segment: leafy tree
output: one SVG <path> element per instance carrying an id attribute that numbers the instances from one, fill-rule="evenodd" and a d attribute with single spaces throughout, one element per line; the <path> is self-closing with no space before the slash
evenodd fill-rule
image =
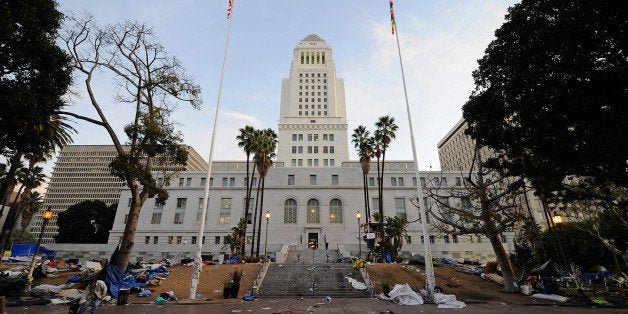
<path id="1" fill-rule="evenodd" d="M 525 0 L 509 9 L 505 22 L 495 33 L 496 39 L 488 46 L 477 70 L 473 72 L 476 87 L 463 109 L 463 115 L 469 126 L 467 133 L 479 143 L 495 150 L 500 158 L 492 165 L 505 170 L 508 174 L 529 179 L 542 197 L 566 197 L 565 193 L 585 179 L 593 186 L 617 185 L 623 187 L 628 186 L 628 173 L 625 169 L 628 152 L 628 105 L 628 50 L 626 46 L 628 25 L 625 3 L 619 1 Z M 568 199 L 588 199 L 590 189 L 583 189 L 577 194 L 571 194 Z"/>
<path id="2" fill-rule="evenodd" d="M 17 185 L 16 173 L 22 165 L 21 159 L 25 154 L 46 155 L 57 147 L 71 142 L 70 133 L 73 129 L 55 113 L 66 105 L 62 98 L 71 83 L 71 75 L 70 58 L 55 42 L 63 15 L 56 9 L 56 2 L 49 0 L 35 0 L 33 1 L 1 1 L 0 9 L 0 108 L 0 155 L 6 158 L 8 162 L 5 175 L 0 183 L 1 204 L 7 204 L 7 198 Z"/>
<path id="3" fill-rule="evenodd" d="M 384 252 L 390 252 L 392 260 L 396 262 L 399 253 L 403 245 L 403 239 L 407 234 L 407 227 L 408 223 L 405 217 L 393 216 L 385 217 L 385 221 L 383 224 L 383 237 L 382 241 L 379 246 L 383 248 Z M 374 213 L 375 220 L 382 221 L 382 220 L 378 213 Z"/>
<path id="4" fill-rule="evenodd" d="M 187 150 L 181 143 L 181 134 L 174 128 L 176 124 L 169 120 L 169 116 L 179 102 L 189 103 L 195 108 L 201 108 L 200 87 L 189 78 L 178 60 L 168 54 L 151 29 L 144 24 L 137 22 L 129 22 L 103 27 L 97 25 L 88 17 L 83 20 L 73 19 L 68 26 L 63 39 L 72 58 L 74 68 L 84 77 L 85 86 L 91 105 L 97 114 L 97 118 L 88 117 L 69 112 L 62 113 L 103 127 L 109 135 L 119 155 L 110 165 L 112 173 L 124 181 L 131 191 L 131 204 L 121 243 L 118 259 L 112 263 L 122 268 L 126 268 L 133 248 L 136 228 L 142 206 L 148 198 L 156 197 L 158 202 L 164 202 L 168 197 L 168 193 L 153 177 L 151 173 L 158 165 L 183 165 L 187 159 Z M 107 71 L 114 75 L 120 88 L 116 98 L 120 103 L 127 104 L 136 110 L 133 119 L 124 128 L 124 132 L 128 139 L 125 147 L 100 106 L 96 92 L 92 87 L 92 81 L 98 71 Z"/>
<path id="5" fill-rule="evenodd" d="M 360 125 L 354 131 L 352 135 L 352 141 L 358 153 L 359 158 L 363 175 L 363 183 L 364 205 L 365 206 L 364 210 L 367 224 L 370 223 L 371 216 L 369 203 L 368 174 L 370 171 L 370 167 L 371 159 L 374 154 L 374 138 L 370 136 L 370 132 L 364 126 Z"/>
<path id="6" fill-rule="evenodd" d="M 242 148 L 245 152 L 247 161 L 246 166 L 246 180 L 247 184 L 246 191 L 246 197 L 245 212 L 244 216 L 245 220 L 249 218 L 250 201 L 252 190 L 252 179 L 249 175 L 250 157 L 254 149 L 256 144 L 254 140 L 256 135 L 256 130 L 251 126 L 248 125 L 243 128 L 239 129 L 240 134 L 235 137 L 238 141 L 238 146 Z M 241 229 L 242 235 L 240 236 L 245 237 L 246 233 L 247 225 L 245 222 Z M 246 241 L 241 241 L 241 251 L 244 255 Z M 255 174 L 255 163 L 254 165 L 251 177 Z"/>
<path id="7" fill-rule="evenodd" d="M 59 213 L 57 223 L 59 230 L 56 240 L 59 243 L 107 243 L 108 237 L 114 221 L 117 205 L 115 204 L 108 206 L 103 202 L 99 200 L 85 201 L 71 206 L 65 211 Z"/>
<path id="8" fill-rule="evenodd" d="M 21 229 L 25 230 L 29 226 L 32 219 L 33 215 L 41 209 L 43 205 L 43 195 L 35 191 L 36 192 L 31 192 L 25 197 L 21 199 L 19 205 L 22 216 L 20 223 Z"/>
<path id="9" fill-rule="evenodd" d="M 10 235 L 10 243 L 15 244 L 28 243 L 32 243 L 37 241 L 37 240 L 34 235 L 27 230 L 25 229 L 18 229 Z"/>
<path id="10" fill-rule="evenodd" d="M 472 168 L 465 179 L 463 187 L 453 187 L 447 190 L 439 186 L 427 186 L 427 198 L 431 199 L 435 206 L 427 206 L 429 214 L 436 220 L 432 222 L 432 226 L 441 232 L 454 235 L 476 234 L 486 236 L 490 242 L 503 274 L 505 291 L 510 293 L 514 292 L 513 284 L 514 277 L 509 257 L 501 240 L 501 234 L 506 231 L 511 230 L 524 218 L 524 211 L 517 201 L 519 196 L 524 192 L 522 179 L 513 180 L 485 168 L 477 147 L 473 161 L 477 166 Z"/>

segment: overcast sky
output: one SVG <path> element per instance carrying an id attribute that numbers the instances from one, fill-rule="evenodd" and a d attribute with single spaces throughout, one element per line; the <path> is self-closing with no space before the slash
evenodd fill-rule
<path id="1" fill-rule="evenodd" d="M 347 115 L 350 133 L 360 124 L 372 130 L 379 116 L 392 115 L 399 126 L 397 140 L 392 143 L 387 154 L 388 160 L 412 160 L 412 153 L 401 74 L 395 38 L 392 34 L 388 0 L 275 0 L 235 0 L 229 50 L 227 60 L 214 160 L 244 160 L 245 156 L 235 140 L 238 129 L 246 125 L 277 130 L 282 79 L 288 77 L 293 50 L 300 40 L 309 34 L 317 34 L 331 46 L 338 76 L 345 81 Z M 516 1 L 490 0 L 431 1 L 395 0 L 395 14 L 405 72 L 420 170 L 440 169 L 436 145 L 461 117 L 461 109 L 474 87 L 471 75 L 486 47 L 494 37 L 494 31 L 502 25 L 508 7 Z M 173 117 L 178 122 L 186 144 L 193 146 L 204 158 L 208 157 L 228 25 L 226 17 L 227 0 L 197 1 L 154 0 L 148 1 L 109 0 L 105 1 L 59 0 L 60 10 L 65 14 L 91 12 L 101 25 L 130 19 L 141 21 L 152 27 L 168 51 L 177 57 L 202 89 L 203 107 L 197 111 L 182 103 Z M 110 79 L 102 77 L 95 81 L 96 95 L 104 106 L 105 113 L 121 137 L 123 125 L 132 119 L 132 111 L 127 104 L 117 104 L 112 98 L 116 88 Z M 74 144 L 112 144 L 103 128 L 77 121 L 74 125 L 78 132 L 74 137 Z M 85 97 L 72 99 L 72 110 L 95 118 L 95 112 Z M 84 94 L 82 79 L 78 77 L 73 90 Z M 358 159 L 352 146 L 351 159 Z"/>

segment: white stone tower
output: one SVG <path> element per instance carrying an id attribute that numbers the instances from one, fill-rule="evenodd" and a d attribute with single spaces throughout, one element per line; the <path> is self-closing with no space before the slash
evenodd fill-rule
<path id="1" fill-rule="evenodd" d="M 337 78 L 331 48 L 325 41 L 314 33 L 305 37 L 295 48 L 289 78 L 283 79 L 282 84 L 280 115 L 278 130 L 278 147 L 277 160 L 288 166 L 297 167 L 339 167 L 343 161 L 348 161 L 348 143 L 344 83 L 342 79 Z"/>

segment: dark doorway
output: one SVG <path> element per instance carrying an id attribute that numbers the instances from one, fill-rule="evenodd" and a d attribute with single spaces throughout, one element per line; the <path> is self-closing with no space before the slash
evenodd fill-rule
<path id="1" fill-rule="evenodd" d="M 308 248 L 311 249 L 317 249 L 318 247 L 318 233 L 308 233 Z"/>

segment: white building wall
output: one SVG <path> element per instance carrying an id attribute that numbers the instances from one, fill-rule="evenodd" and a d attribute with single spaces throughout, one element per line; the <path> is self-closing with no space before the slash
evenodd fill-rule
<path id="1" fill-rule="evenodd" d="M 268 250 L 271 255 L 278 251 L 283 244 L 307 245 L 309 233 L 317 233 L 320 248 L 324 248 L 324 240 L 328 241 L 330 249 L 335 249 L 340 243 L 353 253 L 358 251 L 356 211 L 360 211 L 364 217 L 362 173 L 358 162 L 346 162 L 337 168 L 282 167 L 280 163 L 271 169 L 267 177 L 262 212 L 270 211 L 271 217 L 268 226 Z M 164 207 L 160 224 L 151 224 L 154 200 L 149 199 L 143 207 L 137 228 L 134 252 L 160 252 L 165 256 L 174 252 L 184 253 L 188 249 L 193 252 L 192 238 L 197 236 L 198 228 L 196 221 L 198 199 L 204 197 L 204 189 L 200 183 L 206 172 L 183 172 L 180 177 L 191 178 L 191 186 L 178 186 L 178 179 L 169 187 L 170 197 Z M 223 238 L 244 214 L 244 201 L 245 162 L 214 162 L 213 183 L 210 190 L 205 237 L 204 254 L 224 252 Z M 406 210 L 408 221 L 418 221 L 419 213 L 408 200 L 417 193 L 413 183 L 413 163 L 405 161 L 390 161 L 384 180 L 384 212 L 386 216 L 395 215 L 395 198 L 405 198 Z M 452 257 L 461 260 L 465 258 L 486 261 L 494 256 L 490 243 L 484 236 L 479 244 L 475 235 L 472 243 L 467 243 L 466 237 L 460 236 L 457 243 L 444 243 L 444 234 L 434 234 L 433 252 L 435 257 Z M 129 190 L 123 190 L 109 243 L 117 243 L 123 235 L 125 215 L 128 211 Z M 423 252 L 421 225 L 417 222 L 412 222 L 407 229 L 412 242 L 404 244 L 402 249 L 406 254 Z M 297 201 L 297 223 L 284 223 L 284 204 L 289 197 Z M 307 223 L 307 201 L 314 198 L 320 202 L 320 223 Z M 342 201 L 342 223 L 330 223 L 330 201 L 336 198 Z M 219 224 L 221 198 L 231 198 L 231 218 L 229 224 Z M 184 224 L 173 224 L 177 198 L 187 198 Z M 447 177 L 451 186 L 459 174 L 454 172 L 421 172 L 422 177 Z M 264 250 L 266 223 L 263 218 L 260 253 Z M 512 234 L 507 233 L 506 247 L 511 250 Z M 371 197 L 376 197 L 377 190 L 374 186 L 369 188 Z M 294 185 L 288 185 L 288 175 L 294 175 Z M 316 175 L 316 185 L 310 185 L 310 175 Z M 332 185 L 332 175 L 338 175 L 338 185 Z M 391 186 L 391 177 L 397 178 L 397 186 Z M 249 237 L 252 233 L 252 224 L 246 229 Z M 403 178 L 404 186 L 399 186 L 399 178 Z M 222 186 L 223 178 L 227 179 L 227 186 Z M 230 186 L 231 178 L 235 178 L 234 186 Z M 216 236 L 220 238 L 219 244 L 214 243 Z M 152 243 L 156 236 L 157 244 Z M 366 250 L 364 242 L 361 249 Z M 149 243 L 145 244 L 146 236 Z"/>

